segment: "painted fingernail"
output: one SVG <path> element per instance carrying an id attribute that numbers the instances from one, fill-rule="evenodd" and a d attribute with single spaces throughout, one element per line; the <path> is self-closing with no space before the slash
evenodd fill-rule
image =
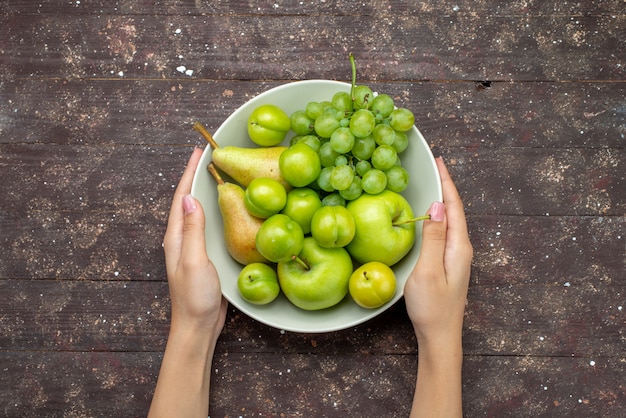
<path id="1" fill-rule="evenodd" d="M 195 200 L 192 195 L 189 194 L 183 197 L 183 205 L 184 213 L 187 215 L 192 213 L 196 210 L 197 206 Z"/>
<path id="2" fill-rule="evenodd" d="M 431 220 L 434 221 L 443 221 L 445 212 L 445 207 L 443 203 L 441 202 L 433 202 L 430 208 L 429 212 L 431 216 Z"/>

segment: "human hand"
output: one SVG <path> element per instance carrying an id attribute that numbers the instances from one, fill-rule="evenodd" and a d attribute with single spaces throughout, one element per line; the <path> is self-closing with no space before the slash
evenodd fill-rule
<path id="1" fill-rule="evenodd" d="M 424 221 L 422 236 L 422 247 L 418 261 L 405 286 L 404 292 L 407 311 L 413 324 L 420 347 L 429 344 L 460 344 L 463 319 L 470 274 L 470 269 L 473 251 L 468 234 L 462 201 L 443 161 L 439 157 L 436 161 L 441 178 L 443 193 L 443 203 L 435 201 L 429 210 L 431 220 Z"/>
<path id="2" fill-rule="evenodd" d="M 190 195 L 193 176 L 203 152 L 195 148 L 174 194 L 163 244 L 171 302 L 171 322 L 170 331 L 155 391 L 148 416 L 152 418 L 159 417 L 206 417 L 208 413 L 211 364 L 217 341 L 225 322 L 227 303 L 222 296 L 217 270 L 207 256 L 205 240 L 205 219 L 201 204 Z"/>
<path id="3" fill-rule="evenodd" d="M 217 271 L 207 255 L 205 240 L 205 219 L 201 204 L 190 193 L 194 174 L 202 154 L 202 149 L 195 149 L 191 156 L 176 190 L 174 194 L 163 244 L 165 253 L 166 268 L 171 299 L 171 320 L 173 329 L 180 327 L 203 330 L 213 336 L 213 346 L 221 331 L 225 321 L 227 302 L 222 296 Z"/>
<path id="4" fill-rule="evenodd" d="M 418 371 L 411 418 L 428 417 L 462 417 L 462 411 L 462 326 L 469 281 L 473 251 L 468 234 L 462 202 L 454 184 L 442 160 L 436 160 L 441 179 L 443 192 L 443 203 L 434 202 L 429 210 L 431 219 L 424 222 L 421 253 L 414 269 L 405 285 L 404 293 L 407 310 L 415 331 L 418 343 Z"/>

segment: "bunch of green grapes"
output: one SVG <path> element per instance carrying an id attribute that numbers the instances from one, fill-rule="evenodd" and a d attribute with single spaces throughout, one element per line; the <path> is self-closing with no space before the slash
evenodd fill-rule
<path id="1" fill-rule="evenodd" d="M 400 154 L 408 147 L 407 132 L 414 126 L 414 114 L 408 109 L 396 106 L 392 97 L 386 94 L 375 94 L 369 86 L 353 84 L 351 92 L 336 92 L 329 101 L 309 102 L 304 109 L 295 111 L 291 116 L 291 128 L 296 135 L 291 139 L 291 145 L 301 142 L 305 143 L 317 151 L 322 165 L 322 169 L 315 186 L 324 192 L 324 204 L 341 204 L 359 197 L 362 193 L 377 194 L 387 189 L 396 192 L 401 192 L 408 186 L 409 178 L 408 172 L 401 164 Z"/>

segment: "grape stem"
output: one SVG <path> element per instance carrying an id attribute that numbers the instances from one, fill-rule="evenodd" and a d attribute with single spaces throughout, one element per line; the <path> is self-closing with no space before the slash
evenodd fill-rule
<path id="1" fill-rule="evenodd" d="M 193 124 L 193 128 L 201 134 L 206 140 L 213 149 L 215 149 L 219 148 L 219 146 L 212 136 L 204 126 L 203 124 L 198 121 L 197 121 Z"/>
<path id="2" fill-rule="evenodd" d="M 293 257 L 292 255 L 292 260 L 298 263 L 299 264 L 308 271 L 310 268 L 302 259 L 295 255 Z"/>
<path id="3" fill-rule="evenodd" d="M 423 215 L 425 216 L 421 216 L 397 222 L 395 222 L 391 225 L 396 226 L 397 226 L 415 222 L 419 221 L 430 220 L 432 216 L 428 215 Z"/>
<path id="4" fill-rule="evenodd" d="M 354 94 L 354 90 L 356 86 L 356 65 L 354 56 L 351 52 L 349 56 L 349 57 L 351 65 L 352 78 L 351 83 L 351 93 L 350 91 L 351 100 L 350 105 L 351 107 L 350 111 L 353 111 L 353 104 L 355 99 Z"/>

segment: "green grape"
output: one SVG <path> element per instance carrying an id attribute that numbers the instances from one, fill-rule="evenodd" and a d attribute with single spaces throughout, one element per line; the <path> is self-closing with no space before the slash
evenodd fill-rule
<path id="1" fill-rule="evenodd" d="M 369 160 L 373 152 L 376 147 L 376 143 L 372 135 L 361 138 L 356 138 L 353 146 L 351 151 L 353 156 L 361 160 Z"/>
<path id="2" fill-rule="evenodd" d="M 372 169 L 366 172 L 361 181 L 361 185 L 362 189 L 365 193 L 372 194 L 377 194 L 385 190 L 387 183 L 387 178 L 384 172 L 376 168 L 372 168 Z"/>
<path id="3" fill-rule="evenodd" d="M 395 131 L 395 139 L 393 143 L 391 144 L 398 154 L 403 153 L 401 152 L 405 151 L 408 146 L 409 142 L 407 134 L 405 132 Z"/>
<path id="4" fill-rule="evenodd" d="M 352 148 L 355 142 L 355 136 L 351 133 L 349 128 L 345 127 L 338 127 L 332 134 L 329 142 L 334 150 L 339 153 L 342 154 L 348 153 Z"/>
<path id="5" fill-rule="evenodd" d="M 308 102 L 305 108 L 305 112 L 306 116 L 313 120 L 313 121 L 318 117 L 324 112 L 324 107 L 322 103 L 318 102 Z"/>
<path id="6" fill-rule="evenodd" d="M 330 194 L 326 196 L 322 199 L 322 205 L 325 206 L 343 206 L 347 205 L 345 200 L 339 193 L 335 192 Z"/>
<path id="7" fill-rule="evenodd" d="M 302 136 L 294 136 L 291 141 L 291 145 L 295 144 L 296 143 L 305 143 L 317 152 L 319 152 L 319 150 L 321 146 L 321 142 L 319 138 L 317 136 L 313 135 L 304 135 Z"/>
<path id="8" fill-rule="evenodd" d="M 314 126 L 315 131 L 320 137 L 325 138 L 329 138 L 336 129 L 339 128 L 339 122 L 335 116 L 336 112 L 334 109 L 331 113 L 326 112 L 315 119 Z"/>
<path id="9" fill-rule="evenodd" d="M 350 122 L 350 130 L 355 137 L 362 138 L 367 136 L 371 134 L 376 124 L 375 119 L 373 113 L 366 109 L 358 109 L 352 116 Z"/>
<path id="10" fill-rule="evenodd" d="M 351 92 L 337 92 L 328 100 L 308 102 L 304 110 L 296 110 L 290 117 L 292 135 L 290 145 L 302 143 L 307 145 L 318 154 L 322 167 L 318 176 L 310 185 L 320 196 L 324 205 L 338 205 L 345 206 L 346 201 L 357 199 L 362 193 L 377 194 L 386 189 L 396 192 L 405 191 L 409 184 L 409 173 L 401 164 L 400 154 L 406 150 L 409 145 L 408 131 L 413 128 L 416 116 L 407 108 L 396 108 L 393 98 L 387 94 L 375 94 L 368 85 L 355 85 Z"/>
<path id="11" fill-rule="evenodd" d="M 392 146 L 388 145 L 381 145 L 376 148 L 372 154 L 371 160 L 372 166 L 380 170 L 385 171 L 392 167 L 396 162 L 398 158 L 396 150 Z"/>
<path id="12" fill-rule="evenodd" d="M 352 182 L 355 176 L 354 171 L 350 166 L 346 165 L 342 165 L 340 166 L 335 166 L 331 173 L 330 180 L 330 184 L 337 190 L 342 190 L 348 188 Z"/>
<path id="13" fill-rule="evenodd" d="M 307 135 L 313 132 L 314 123 L 314 119 L 309 118 L 303 110 L 298 110 L 293 113 L 290 117 L 291 125 L 291 129 L 298 135 Z"/>
<path id="14" fill-rule="evenodd" d="M 335 109 L 341 111 L 344 116 L 352 110 L 352 101 L 349 93 L 345 92 L 338 92 L 333 95 L 331 103 Z"/>
<path id="15" fill-rule="evenodd" d="M 357 175 L 362 177 L 364 174 L 372 168 L 371 163 L 367 160 L 362 160 L 358 162 L 357 163 L 355 167 L 355 168 Z"/>
<path id="16" fill-rule="evenodd" d="M 319 113 L 318 117 L 328 112 L 330 110 L 328 109 L 333 109 L 332 104 L 330 101 L 320 101 L 319 104 L 320 113 Z"/>
<path id="17" fill-rule="evenodd" d="M 334 166 L 348 165 L 348 158 L 344 155 L 343 154 L 336 157 Z"/>
<path id="18" fill-rule="evenodd" d="M 354 88 L 353 92 L 354 108 L 357 109 L 368 109 L 371 105 L 374 98 L 373 92 L 370 87 L 363 85 L 359 85 Z"/>
<path id="19" fill-rule="evenodd" d="M 415 122 L 414 115 L 411 111 L 405 108 L 399 108 L 392 111 L 389 117 L 389 122 L 391 127 L 397 131 L 405 132 L 409 130 L 413 127 Z"/>
<path id="20" fill-rule="evenodd" d="M 395 140 L 395 130 L 385 123 L 376 125 L 372 133 L 376 143 L 379 145 L 392 145 Z"/>
<path id="21" fill-rule="evenodd" d="M 321 190 L 328 192 L 332 192 L 336 189 L 330 184 L 330 178 L 332 171 L 334 167 L 323 167 L 317 180 L 317 184 Z"/>
<path id="22" fill-rule="evenodd" d="M 404 168 L 398 165 L 392 167 L 385 172 L 387 178 L 387 182 L 386 189 L 399 193 L 406 189 L 408 186 L 409 179 L 409 175 L 408 171 Z"/>
<path id="23" fill-rule="evenodd" d="M 346 200 L 354 200 L 361 195 L 363 191 L 361 185 L 361 177 L 355 176 L 352 182 L 348 188 L 339 191 L 339 194 Z"/>
<path id="24" fill-rule="evenodd" d="M 334 166 L 336 158 L 340 155 L 332 149 L 330 142 L 324 142 L 320 147 L 318 152 L 320 160 L 322 167 Z"/>
<path id="25" fill-rule="evenodd" d="M 387 118 L 391 114 L 395 107 L 393 98 L 386 94 L 378 94 L 374 99 L 371 104 L 370 109 L 375 115 L 380 115 L 381 119 Z"/>
<path id="26" fill-rule="evenodd" d="M 323 113 L 331 116 L 335 118 L 340 125 L 340 123 L 341 119 L 342 121 L 344 117 L 345 116 L 343 111 L 336 109 L 333 106 L 327 107 Z"/>

